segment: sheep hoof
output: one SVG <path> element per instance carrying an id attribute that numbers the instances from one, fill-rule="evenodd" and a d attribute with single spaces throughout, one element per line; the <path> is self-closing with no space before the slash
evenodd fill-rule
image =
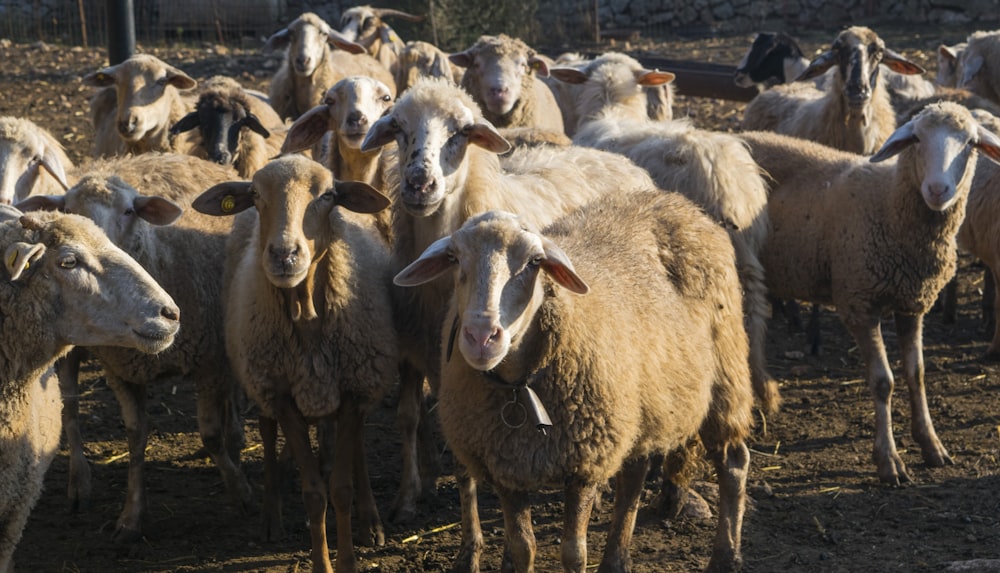
<path id="1" fill-rule="evenodd" d="M 385 545 L 385 539 L 383 527 L 379 522 L 369 527 L 362 527 L 355 536 L 354 542 L 356 546 L 369 547 L 380 547 Z"/>
<path id="2" fill-rule="evenodd" d="M 881 481 L 891 486 L 899 487 L 906 483 L 910 483 L 911 479 L 906 471 L 905 465 L 897 455 L 893 455 L 887 460 L 878 461 L 878 474 Z"/>
<path id="3" fill-rule="evenodd" d="M 117 544 L 124 545 L 136 545 L 143 537 L 141 530 L 137 528 L 128 527 L 123 525 L 118 525 L 112 536 L 113 541 Z"/>

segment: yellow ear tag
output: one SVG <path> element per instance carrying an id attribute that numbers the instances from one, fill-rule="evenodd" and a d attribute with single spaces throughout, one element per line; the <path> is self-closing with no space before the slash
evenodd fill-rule
<path id="1" fill-rule="evenodd" d="M 229 212 L 233 210 L 236 205 L 235 197 L 231 195 L 227 195 L 223 197 L 221 203 L 221 207 L 224 212 Z"/>
<path id="2" fill-rule="evenodd" d="M 103 73 L 98 73 L 96 76 L 96 80 L 102 82 L 106 80 L 106 75 Z"/>
<path id="3" fill-rule="evenodd" d="M 11 256 L 7 264 L 8 268 L 12 268 L 14 265 L 17 259 L 18 254 L 16 250 L 11 254 Z"/>

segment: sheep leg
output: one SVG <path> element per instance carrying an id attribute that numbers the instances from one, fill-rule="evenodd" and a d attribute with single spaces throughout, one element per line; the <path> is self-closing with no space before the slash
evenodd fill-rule
<path id="1" fill-rule="evenodd" d="M 626 461 L 616 476 L 614 510 L 606 547 L 598 573 L 626 573 L 632 569 L 629 549 L 634 529 L 645 477 L 649 467 L 649 458 L 644 456 Z"/>
<path id="2" fill-rule="evenodd" d="M 84 508 L 90 498 L 92 490 L 91 468 L 84 452 L 82 434 L 79 422 L 79 391 L 78 380 L 79 370 L 84 350 L 75 348 L 55 363 L 63 403 L 62 412 L 62 423 L 69 451 L 69 475 L 67 489 L 68 502 L 71 511 L 77 511 Z"/>
<path id="3" fill-rule="evenodd" d="M 763 268 L 757 257 L 746 249 L 741 249 L 739 256 L 739 267 L 740 281 L 744 288 L 744 304 L 745 322 L 750 344 L 750 363 L 753 389 L 766 413 L 773 414 L 779 410 L 781 398 L 777 383 L 767 370 L 766 345 L 767 332 L 770 313 Z"/>
<path id="4" fill-rule="evenodd" d="M 327 546 L 326 522 L 327 486 L 322 478 L 318 461 L 313 454 L 308 424 L 287 396 L 279 399 L 275 407 L 278 424 L 285 437 L 300 472 L 303 504 L 309 521 L 311 544 L 311 560 L 314 573 L 334 573 Z M 350 460 L 344 464 L 350 473 Z M 345 533 L 350 539 L 350 528 Z M 336 560 L 341 561 L 340 551 Z M 349 460 L 352 456 L 344 456 Z"/>
<path id="5" fill-rule="evenodd" d="M 954 463 L 939 439 L 934 429 L 928 407 L 926 395 L 922 346 L 922 315 L 907 315 L 896 313 L 895 318 L 897 332 L 902 350 L 904 375 L 909 389 L 911 412 L 911 435 L 920 446 L 925 463 L 932 467 L 940 467 Z"/>
<path id="6" fill-rule="evenodd" d="M 875 413 L 875 440 L 873 450 L 873 457 L 876 463 L 879 477 L 884 482 L 894 485 L 910 481 L 896 447 L 891 424 L 891 397 L 894 385 L 894 381 L 884 344 L 878 317 L 866 316 L 860 319 L 845 319 L 844 321 L 858 346 L 863 361 L 866 366 L 868 384 L 873 397 Z"/>
<path id="7" fill-rule="evenodd" d="M 499 486 L 494 486 L 500 500 L 505 532 L 505 549 L 503 562 L 501 568 L 501 573 L 533 573 L 536 550 L 536 542 L 531 522 L 531 510 L 529 497 L 526 492 L 510 490 Z"/>
<path id="8" fill-rule="evenodd" d="M 986 352 L 986 358 L 990 360 L 1000 360 L 1000 321 L 997 321 L 995 315 L 995 309 L 1000 307 L 1000 290 L 996 286 L 1000 281 L 997 276 L 997 272 L 990 269 L 984 274 L 989 280 L 984 279 L 983 308 L 983 321 L 988 331 L 993 330 L 993 338 Z M 987 300 L 992 300 L 992 306 L 987 308 Z"/>
<path id="9" fill-rule="evenodd" d="M 390 522 L 399 523 L 411 521 L 416 515 L 416 503 L 421 491 L 421 480 L 419 467 L 418 442 L 418 428 L 423 412 L 423 398 L 422 394 L 423 374 L 406 361 L 399 364 L 400 383 L 397 410 L 397 422 L 402 439 L 402 470 L 399 488 L 389 514 Z"/>
<path id="10" fill-rule="evenodd" d="M 364 437 L 359 434 L 354 445 L 354 482 L 357 493 L 356 504 L 359 524 L 357 544 L 367 547 L 383 546 L 385 542 L 383 526 L 379 515 L 372 488 L 367 464 Z"/>
<path id="11" fill-rule="evenodd" d="M 717 473 L 719 486 L 719 502 L 717 531 L 713 544 L 712 557 L 705 571 L 709 573 L 724 573 L 740 570 L 742 566 L 741 545 L 741 533 L 746 501 L 746 481 L 749 469 L 749 450 L 743 442 L 726 444 L 715 444 L 711 446 L 706 442 Z"/>
<path id="12" fill-rule="evenodd" d="M 282 519 L 281 480 L 282 468 L 278 461 L 277 442 L 278 427 L 276 419 L 260 415 L 259 420 L 259 426 L 263 448 L 264 478 L 265 483 L 262 516 L 262 539 L 266 542 L 281 539 L 285 536 Z"/>
<path id="13" fill-rule="evenodd" d="M 586 570 L 587 560 L 587 530 L 594 503 L 598 493 L 598 485 L 594 483 L 586 483 L 575 481 L 571 481 L 566 485 L 564 507 L 563 535 L 561 543 L 561 560 L 564 571 L 570 571 L 582 573 Z"/>
<path id="14" fill-rule="evenodd" d="M 337 412 L 336 435 L 335 448 L 338 461 L 329 477 L 330 498 L 334 509 L 337 527 L 337 549 L 335 566 L 337 573 L 352 573 L 357 571 L 357 566 L 353 542 L 351 516 L 352 505 L 354 500 L 356 452 L 359 444 L 363 439 L 363 428 L 364 416 L 355 402 L 345 398 Z M 374 517 L 377 523 L 377 511 Z"/>
<path id="15" fill-rule="evenodd" d="M 253 504 L 252 490 L 246 477 L 240 467 L 239 457 L 232 459 L 226 446 L 225 432 L 230 429 L 222 427 L 231 421 L 227 411 L 231 403 L 227 395 L 232 387 L 219 388 L 219 380 L 210 374 L 207 380 L 201 380 L 198 385 L 197 416 L 201 440 L 207 452 L 219 470 L 225 487 L 233 502 L 244 512 L 250 510 Z"/>
<path id="16" fill-rule="evenodd" d="M 460 550 L 452 569 L 452 573 L 479 573 L 479 560 L 484 544 L 483 536 L 478 511 L 477 490 L 476 481 L 462 465 L 455 474 L 460 497 L 461 517 L 461 545 Z"/>
<path id="17" fill-rule="evenodd" d="M 126 501 L 123 509 L 118 519 L 113 537 L 116 542 L 130 544 L 139 541 L 142 536 L 142 522 L 147 510 L 148 501 L 145 490 L 144 473 L 145 450 L 148 442 L 148 415 L 146 409 L 146 386 L 138 384 L 134 384 L 109 376 L 107 382 L 114 392 L 119 402 L 126 430 L 129 453 L 129 460 Z"/>

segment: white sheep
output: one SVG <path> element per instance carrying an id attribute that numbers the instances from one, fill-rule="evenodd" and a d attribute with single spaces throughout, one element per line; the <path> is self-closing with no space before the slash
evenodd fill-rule
<path id="1" fill-rule="evenodd" d="M 104 157 L 153 151 L 186 153 L 197 142 L 192 135 L 176 136 L 170 133 L 170 127 L 194 108 L 195 98 L 185 93 L 197 86 L 197 82 L 182 71 L 149 54 L 135 54 L 119 64 L 107 67 L 83 77 L 83 84 L 100 88 L 91 100 L 91 120 L 95 130 L 94 157 Z"/>
<path id="2" fill-rule="evenodd" d="M 923 316 L 932 306 L 939 291 L 956 270 L 956 236 L 963 219 L 978 151 L 1000 162 L 1000 139 L 977 123 L 967 109 L 950 102 L 934 103 L 897 130 L 870 160 L 874 164 L 898 154 L 898 161 L 872 165 L 868 159 L 800 139 L 763 132 L 743 134 L 754 157 L 774 182 L 768 205 L 772 228 L 762 255 L 768 286 L 778 296 L 834 305 L 858 345 L 875 406 L 875 459 L 880 480 L 893 484 L 910 480 L 893 439 L 890 403 L 893 378 L 881 334 L 881 315 L 893 311 L 911 403 L 912 434 L 928 466 L 941 466 L 952 461 L 935 432 L 926 401 L 921 333 Z"/>
<path id="3" fill-rule="evenodd" d="M 391 71 L 395 72 L 398 59 L 405 47 L 404 43 L 390 26 L 384 22 L 383 18 L 394 17 L 399 18 L 412 22 L 422 21 L 424 17 L 394 9 L 382 8 L 376 8 L 368 5 L 350 7 L 341 14 L 341 28 L 340 32 L 347 40 L 352 41 L 364 47 L 369 55 L 375 58 Z"/>
<path id="4" fill-rule="evenodd" d="M 33 194 L 60 194 L 68 187 L 67 172 L 74 167 L 60 143 L 46 130 L 29 119 L 5 116 L 0 118 L 0 204 L 13 204 Z"/>
<path id="5" fill-rule="evenodd" d="M 341 79 L 348 76 L 365 75 L 378 79 L 387 85 L 395 97 L 395 86 L 391 72 L 366 53 L 364 47 L 348 40 L 314 13 L 308 12 L 301 15 L 285 27 L 269 37 L 264 47 L 265 52 L 286 48 L 286 56 L 283 60 L 281 66 L 271 79 L 268 93 L 272 105 L 282 119 L 294 119 L 319 104 L 326 90 Z"/>
<path id="6" fill-rule="evenodd" d="M 13 554 L 31 510 L 42 491 L 44 475 L 59 448 L 61 399 L 52 368 L 57 358 L 66 354 L 72 346 L 115 345 L 155 354 L 169 348 L 179 327 L 179 311 L 173 300 L 133 259 L 112 244 L 100 229 L 82 217 L 57 213 L 21 214 L 15 209 L 5 206 L 0 211 L 0 248 L 3 252 L 4 268 L 0 282 L 0 338 L 3 342 L 0 365 L 3 376 L 0 386 L 0 570 L 6 573 L 13 571 Z"/>
<path id="7" fill-rule="evenodd" d="M 189 153 L 225 165 L 233 165 L 241 177 L 248 178 L 271 159 L 279 155 L 287 128 L 270 105 L 246 90 L 234 79 L 223 76 L 215 76 L 207 81 L 202 87 L 194 110 L 182 118 L 171 127 L 171 132 L 176 134 L 198 129 L 200 141 Z"/>
<path id="8" fill-rule="evenodd" d="M 454 294 L 444 323 L 448 346 L 444 350 L 438 408 L 442 431 L 456 457 L 477 478 L 489 482 L 500 498 L 505 530 L 503 571 L 533 572 L 535 541 L 531 526 L 529 493 L 542 487 L 563 487 L 566 500 L 564 529 L 559 543 L 564 571 L 587 570 L 586 530 L 597 489 L 616 476 L 615 508 L 600 571 L 628 571 L 629 546 L 651 454 L 683 450 L 690 439 L 700 434 L 717 471 L 720 491 L 718 526 L 708 571 L 735 571 L 741 566 L 740 542 L 749 454 L 745 442 L 753 425 L 747 338 L 742 325 L 741 296 L 732 247 L 724 231 L 685 197 L 651 190 L 605 196 L 560 219 L 539 233 L 517 215 L 494 211 L 470 218 L 459 231 L 432 244 L 416 261 L 395 276 L 399 286 L 417 285 L 454 273 Z M 460 355 L 451 357 L 452 340 Z M 477 552 L 471 570 L 478 570 Z"/>
<path id="9" fill-rule="evenodd" d="M 328 498 L 335 509 L 337 525 L 336 571 L 345 573 L 357 571 L 351 533 L 351 506 L 356 490 L 360 538 L 368 545 L 384 543 L 384 536 L 367 473 L 364 450 L 363 419 L 395 382 L 398 358 L 389 291 L 390 273 L 388 251 L 372 228 L 357 226 L 342 216 L 341 208 L 368 213 L 386 208 L 390 201 L 365 183 L 337 182 L 324 166 L 297 154 L 274 160 L 255 174 L 251 182 L 228 182 L 211 187 L 193 204 L 200 212 L 225 217 L 256 207 L 237 219 L 227 260 L 226 347 L 240 382 L 260 409 L 262 438 L 265 450 L 265 531 L 269 536 L 280 529 L 280 492 L 274 488 L 276 422 L 285 435 L 302 477 L 302 493 L 311 531 L 313 571 L 332 572 L 326 538 L 325 514 Z M 326 484 L 310 446 L 309 425 L 321 420 L 336 424 L 336 463 Z"/>
<path id="10" fill-rule="evenodd" d="M 461 84 L 472 96 L 482 109 L 484 117 L 496 127 L 537 127 L 556 132 L 564 131 L 561 114 L 553 93 L 538 76 L 548 76 L 548 68 L 545 60 L 537 56 L 536 52 L 519 39 L 502 34 L 496 36 L 482 35 L 475 44 L 466 50 L 448 56 L 451 62 L 465 69 Z"/>
<path id="11" fill-rule="evenodd" d="M 102 365 L 108 382 L 120 404 L 129 442 L 129 471 L 127 499 L 117 522 L 114 537 L 125 543 L 139 541 L 148 509 L 144 483 L 144 463 L 149 417 L 144 407 L 146 386 L 169 380 L 178 374 L 194 382 L 197 394 L 198 425 L 204 447 L 219 470 L 226 489 L 238 506 L 249 507 L 252 496 L 249 485 L 240 467 L 239 456 L 244 442 L 242 425 L 234 400 L 235 381 L 227 363 L 223 342 L 222 279 L 225 244 L 230 222 L 190 212 L 181 213 L 206 186 L 232 179 L 236 175 L 230 167 L 217 165 L 188 155 L 149 153 L 135 156 L 96 162 L 64 196 L 34 196 L 18 205 L 26 209 L 56 209 L 88 217 L 97 223 L 113 242 L 135 258 L 173 296 L 186 316 L 197 317 L 182 329 L 170 350 L 155 357 L 140 356 L 133 350 L 101 346 L 89 349 Z"/>
<path id="12" fill-rule="evenodd" d="M 1000 52 L 1000 30 L 995 31 L 976 31 L 968 37 L 966 45 L 958 60 L 958 69 L 960 73 L 958 87 L 965 88 L 1000 105 L 1000 66 L 996 62 L 997 56 Z"/>
<path id="13" fill-rule="evenodd" d="M 435 77 L 451 79 L 456 85 L 460 85 L 464 69 L 452 63 L 449 59 L 449 55 L 432 44 L 427 42 L 417 41 L 406 42 L 400 52 L 396 64 L 394 74 L 397 92 L 401 94 L 419 79 L 425 77 Z"/>
<path id="14" fill-rule="evenodd" d="M 963 75 L 960 63 L 963 53 L 967 45 L 965 41 L 950 46 L 945 44 L 939 44 L 937 51 L 937 67 L 935 81 L 939 87 L 958 87 L 961 79 Z"/>
<path id="15" fill-rule="evenodd" d="M 574 137 L 574 144 L 620 153 L 647 170 L 660 188 L 680 192 L 700 206 L 728 230 L 734 245 L 745 295 L 744 306 L 751 343 L 751 369 L 754 388 L 766 412 L 776 411 L 780 403 L 779 391 L 766 366 L 766 342 L 767 322 L 770 312 L 763 269 L 758 258 L 768 232 L 767 195 L 765 182 L 744 144 L 733 135 L 696 129 L 684 121 L 652 121 L 648 119 L 643 87 L 668 83 L 674 76 L 670 73 L 646 70 L 635 59 L 623 54 L 608 52 L 581 68 L 552 68 L 553 77 L 577 84 L 576 116 L 581 118 Z"/>
<path id="16" fill-rule="evenodd" d="M 539 228 L 559 216 L 603 194 L 653 186 L 647 173 L 619 155 L 573 146 L 562 148 L 547 146 L 520 150 L 502 160 L 496 155 L 510 150 L 510 145 L 487 120 L 467 92 L 442 79 L 423 79 L 404 94 L 381 120 L 372 126 L 361 150 L 375 149 L 395 141 L 398 146 L 399 191 L 393 202 L 394 264 L 397 271 L 413 260 L 434 241 L 457 230 L 468 217 L 494 208 L 517 212 Z M 421 485 L 417 454 L 417 428 L 427 417 L 421 412 L 420 391 L 425 373 L 434 389 L 437 384 L 440 323 L 452 286 L 443 280 L 417 288 L 393 291 L 403 360 L 399 410 L 404 443 L 411 445 L 409 455 L 404 448 L 405 464 L 401 489 L 392 511 L 399 520 L 413 515 Z M 460 484 L 463 501 L 463 521 L 474 519 L 475 491 L 471 483 Z M 463 543 L 474 544 L 476 540 L 466 538 Z"/>
<path id="17" fill-rule="evenodd" d="M 884 46 L 883 40 L 869 28 L 856 26 L 841 31 L 829 49 L 813 60 L 799 80 L 811 79 L 837 66 L 838 72 L 830 75 L 823 90 L 801 82 L 779 86 L 761 93 L 748 103 L 744 111 L 743 130 L 766 130 L 796 136 L 847 151 L 868 155 L 873 154 L 895 129 L 895 113 L 877 67 L 881 65 L 901 74 L 920 74 L 925 70 Z"/>

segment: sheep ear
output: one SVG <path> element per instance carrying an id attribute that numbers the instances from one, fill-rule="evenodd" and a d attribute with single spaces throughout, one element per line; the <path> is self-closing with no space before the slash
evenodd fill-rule
<path id="1" fill-rule="evenodd" d="M 398 286 L 417 286 L 431 281 L 450 271 L 455 264 L 454 260 L 448 253 L 451 243 L 451 236 L 449 235 L 434 242 L 421 254 L 419 258 L 407 266 L 394 277 L 393 282 Z"/>
<path id="2" fill-rule="evenodd" d="M 11 281 L 17 281 L 30 266 L 31 263 L 39 259 L 45 252 L 45 245 L 41 244 L 33 244 L 21 242 L 17 242 L 8 246 L 4 254 L 4 258 L 5 266 L 10 276 Z"/>
<path id="3" fill-rule="evenodd" d="M 997 163 L 1000 163 L 1000 138 L 992 132 L 980 125 L 978 128 L 977 141 L 974 145 L 979 151 Z"/>
<path id="4" fill-rule="evenodd" d="M 376 213 L 382 211 L 390 205 L 390 199 L 368 184 L 355 181 L 336 182 L 334 187 L 337 204 L 351 211 L 359 213 Z"/>
<path id="5" fill-rule="evenodd" d="M 466 50 L 467 51 L 452 53 L 448 57 L 451 63 L 463 68 L 468 68 L 473 65 L 474 57 L 470 51 Z"/>
<path id="6" fill-rule="evenodd" d="M 917 137 L 913 134 L 913 122 L 908 122 L 896 130 L 883 145 L 880 150 L 870 157 L 869 161 L 873 163 L 881 162 L 894 156 L 918 141 Z"/>
<path id="7" fill-rule="evenodd" d="M 190 131 L 200 126 L 200 117 L 198 111 L 192 111 L 176 122 L 169 130 L 171 134 L 177 134 Z"/>
<path id="8" fill-rule="evenodd" d="M 270 132 L 262 124 L 258 117 L 251 113 L 248 113 L 243 120 L 243 125 L 247 127 L 254 132 L 266 139 L 270 137 Z"/>
<path id="9" fill-rule="evenodd" d="M 284 28 L 271 35 L 266 41 L 262 49 L 263 53 L 268 54 L 277 49 L 283 49 L 290 43 L 291 35 L 289 28 Z"/>
<path id="10" fill-rule="evenodd" d="M 16 208 L 23 212 L 36 211 L 63 211 L 65 208 L 65 196 L 59 195 L 34 195 L 26 198 L 16 204 Z"/>
<path id="11" fill-rule="evenodd" d="M 540 266 L 556 283 L 577 294 L 585 294 L 589 293 L 589 287 L 576 273 L 568 256 L 556 244 L 542 236 L 542 241 L 545 257 Z"/>
<path id="12" fill-rule="evenodd" d="M 582 84 L 586 82 L 588 78 L 586 74 L 579 70 L 571 67 L 554 67 L 549 69 L 550 76 L 562 82 L 573 84 Z"/>
<path id="13" fill-rule="evenodd" d="M 197 82 L 192 78 L 182 71 L 172 66 L 167 66 L 167 83 L 180 90 L 187 90 L 195 88 L 197 86 Z"/>
<path id="14" fill-rule="evenodd" d="M 547 62 L 543 59 L 537 56 L 533 56 L 528 59 L 528 66 L 535 71 L 538 76 L 543 77 L 548 77 L 550 74 Z"/>
<path id="15" fill-rule="evenodd" d="M 795 81 L 803 81 L 811 79 L 823 74 L 836 64 L 836 55 L 831 51 L 826 51 L 813 60 Z"/>
<path id="16" fill-rule="evenodd" d="M 366 51 L 365 47 L 350 40 L 345 36 L 339 32 L 331 28 L 326 30 L 327 40 L 330 45 L 353 54 L 358 54 L 365 53 Z"/>
<path id="17" fill-rule="evenodd" d="M 919 65 L 908 60 L 898 53 L 890 49 L 886 48 L 884 52 L 883 58 L 881 63 L 894 72 L 905 75 L 916 75 L 925 73 L 925 69 Z"/>
<path id="18" fill-rule="evenodd" d="M 47 145 L 40 159 L 40 164 L 48 173 L 54 177 L 64 190 L 68 190 L 69 186 L 61 159 L 54 148 L 50 145 Z"/>
<path id="19" fill-rule="evenodd" d="M 952 64 L 957 63 L 958 55 L 954 49 L 950 46 L 941 43 L 938 47 L 938 54 Z"/>
<path id="20" fill-rule="evenodd" d="M 163 226 L 169 225 L 176 221 L 183 213 L 183 209 L 174 202 L 164 198 L 156 196 L 144 196 L 140 195 L 135 198 L 133 202 L 133 208 L 138 216 L 144 220 L 154 225 Z"/>
<path id="21" fill-rule="evenodd" d="M 214 185 L 196 198 L 192 203 L 192 208 L 201 213 L 214 216 L 231 216 L 254 206 L 255 194 L 252 190 L 252 184 L 248 181 L 231 181 Z"/>
<path id="22" fill-rule="evenodd" d="M 6 204 L 0 204 L 0 223 L 19 219 L 23 214 L 23 212 L 14 206 Z"/>
<path id="23" fill-rule="evenodd" d="M 118 69 L 117 65 L 107 67 L 95 72 L 88 74 L 82 78 L 82 83 L 85 85 L 95 87 L 105 87 L 114 85 L 116 81 L 115 76 Z"/>
<path id="24" fill-rule="evenodd" d="M 466 128 L 470 142 L 489 151 L 498 154 L 502 154 L 508 152 L 512 147 L 510 143 L 496 130 L 496 128 L 487 122 L 483 121 L 472 125 Z"/>
<path id="25" fill-rule="evenodd" d="M 974 55 L 966 60 L 963 64 L 962 68 L 963 74 L 959 87 L 964 87 L 969 84 L 978 73 L 982 67 L 983 63 L 983 59 L 981 55 Z"/>
<path id="26" fill-rule="evenodd" d="M 361 146 L 361 151 L 368 152 L 382 147 L 395 140 L 397 129 L 393 125 L 394 118 L 387 115 L 376 121 L 370 128 Z"/>
<path id="27" fill-rule="evenodd" d="M 643 69 L 635 72 L 635 78 L 638 84 L 645 87 L 657 86 L 669 83 L 675 79 L 675 74 L 668 72 L 662 72 L 658 70 L 651 71 Z"/>
<path id="28" fill-rule="evenodd" d="M 329 128 L 330 117 L 329 106 L 322 104 L 314 107 L 301 116 L 291 125 L 286 134 L 286 138 L 281 148 L 281 154 L 298 152 L 309 148 L 321 140 Z"/>

